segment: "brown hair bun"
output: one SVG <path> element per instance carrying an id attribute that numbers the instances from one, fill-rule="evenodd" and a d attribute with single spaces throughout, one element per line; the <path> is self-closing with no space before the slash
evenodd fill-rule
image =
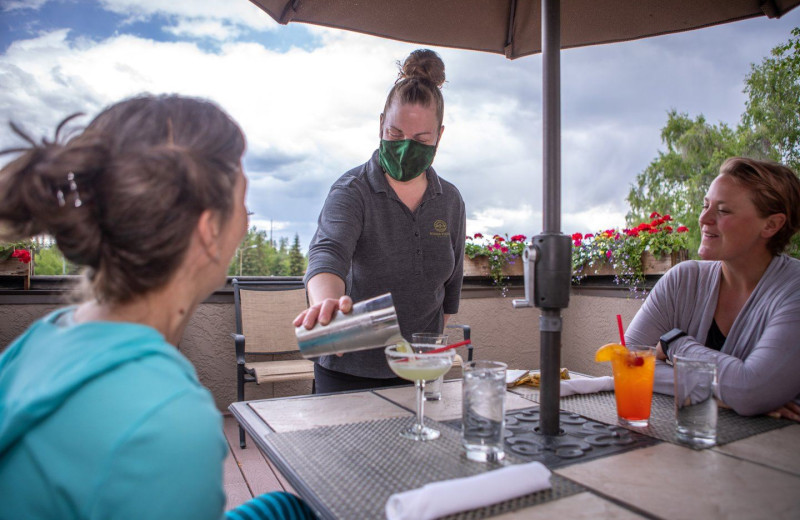
<path id="1" fill-rule="evenodd" d="M 418 49 L 411 53 L 400 67 L 399 81 L 406 78 L 410 79 L 416 78 L 425 80 L 440 88 L 446 80 L 444 63 L 437 53 L 428 49 Z"/>

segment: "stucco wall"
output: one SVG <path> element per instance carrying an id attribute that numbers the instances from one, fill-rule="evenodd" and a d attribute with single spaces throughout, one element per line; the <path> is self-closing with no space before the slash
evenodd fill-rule
<path id="1" fill-rule="evenodd" d="M 539 309 L 511 309 L 511 298 L 492 297 L 466 298 L 462 300 L 460 310 L 452 322 L 471 325 L 476 359 L 491 359 L 506 362 L 510 368 L 534 369 L 539 367 Z M 233 343 L 230 334 L 234 329 L 234 309 L 232 303 L 203 303 L 189 324 L 179 348 L 196 367 L 200 381 L 210 389 L 219 408 L 224 411 L 236 398 L 236 375 Z M 572 294 L 570 307 L 563 312 L 562 365 L 574 371 L 597 375 L 610 375 L 610 366 L 593 362 L 594 351 L 605 343 L 617 341 L 618 335 L 615 314 L 622 314 L 624 323 L 629 323 L 643 300 L 580 295 Z M 0 305 L 0 344 L 3 348 L 37 318 L 58 307 L 54 304 Z M 246 399 L 257 399 L 310 393 L 311 381 L 268 385 L 246 384 Z M 458 377 L 458 371 L 454 369 L 447 377 Z"/>

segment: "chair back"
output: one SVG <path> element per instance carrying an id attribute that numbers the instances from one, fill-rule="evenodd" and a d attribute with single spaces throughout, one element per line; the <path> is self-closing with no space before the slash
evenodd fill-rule
<path id="1" fill-rule="evenodd" d="M 237 333 L 245 336 L 245 353 L 281 353 L 298 351 L 297 342 L 292 321 L 297 315 L 308 307 L 305 287 L 301 281 L 240 281 L 234 278 L 233 283 L 235 304 Z"/>

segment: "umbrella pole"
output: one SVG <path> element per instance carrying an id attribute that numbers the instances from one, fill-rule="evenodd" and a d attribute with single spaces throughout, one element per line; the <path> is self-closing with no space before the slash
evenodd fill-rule
<path id="1" fill-rule="evenodd" d="M 563 240 L 559 240 L 561 222 L 561 134 L 560 101 L 560 0 L 542 0 L 543 127 L 543 210 L 544 230 L 541 244 L 539 274 L 536 278 L 543 287 L 537 306 L 543 307 L 540 322 L 540 433 L 547 436 L 559 435 L 560 362 L 562 319 L 560 309 L 566 307 L 569 295 L 569 277 L 566 288 L 559 287 L 560 276 L 553 277 L 554 271 L 559 271 L 559 260 L 563 261 Z M 549 299 L 547 293 L 553 295 Z"/>

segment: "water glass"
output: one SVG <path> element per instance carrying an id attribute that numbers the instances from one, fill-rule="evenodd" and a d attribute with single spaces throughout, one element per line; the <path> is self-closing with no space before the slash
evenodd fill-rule
<path id="1" fill-rule="evenodd" d="M 707 448 L 716 445 L 716 429 L 718 412 L 714 392 L 716 385 L 716 366 L 714 362 L 703 361 L 682 356 L 673 356 L 675 400 L 676 434 L 678 441 L 696 449 Z"/>
<path id="2" fill-rule="evenodd" d="M 412 333 L 412 344 L 436 345 L 438 347 L 445 346 L 448 344 L 449 336 L 445 334 L 429 333 Z M 436 401 L 441 400 L 442 396 L 443 375 L 436 379 L 425 382 L 425 388 L 424 397 L 426 401 Z"/>
<path id="3" fill-rule="evenodd" d="M 466 451 L 466 457 L 471 460 L 482 461 L 498 461 L 504 457 L 503 434 L 505 411 L 506 377 L 507 364 L 500 362 L 479 360 L 466 363 L 463 367 L 463 379 L 462 444 Z"/>

